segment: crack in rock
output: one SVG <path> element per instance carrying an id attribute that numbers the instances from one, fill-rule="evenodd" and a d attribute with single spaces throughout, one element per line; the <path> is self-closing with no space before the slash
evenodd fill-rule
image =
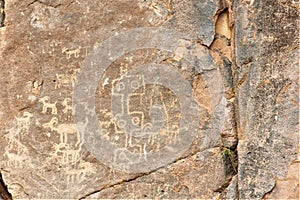
<path id="1" fill-rule="evenodd" d="M 11 200 L 12 198 L 11 194 L 10 194 L 6 185 L 4 182 L 4 181 L 2 177 L 1 172 L 0 174 L 0 199 L 3 200 L 1 199 L 6 200 Z"/>
<path id="2" fill-rule="evenodd" d="M 5 1 L 4 0 L 0 0 L 0 28 L 3 27 L 4 27 L 5 23 Z"/>

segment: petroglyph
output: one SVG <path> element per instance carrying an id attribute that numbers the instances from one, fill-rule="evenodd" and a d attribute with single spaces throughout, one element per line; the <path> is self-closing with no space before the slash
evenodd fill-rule
<path id="1" fill-rule="evenodd" d="M 30 113 L 25 111 L 23 114 L 23 117 L 15 117 L 12 128 L 9 129 L 6 135 L 4 135 L 8 142 L 8 149 L 13 149 L 17 151 L 18 153 L 22 153 L 27 152 L 27 148 L 21 143 L 21 141 L 23 137 L 29 130 L 30 125 L 31 123 L 31 119 L 33 116 L 34 115 Z"/>
<path id="2" fill-rule="evenodd" d="M 80 46 L 76 49 L 71 50 L 65 47 L 62 49 L 62 54 L 63 54 L 65 53 L 67 57 L 67 59 L 69 59 L 73 56 L 75 57 L 73 58 L 78 58 L 80 55 L 82 47 Z"/>
<path id="3" fill-rule="evenodd" d="M 60 143 L 55 145 L 55 150 L 51 155 L 52 158 L 58 159 L 59 163 L 66 166 L 69 165 L 73 165 L 79 162 L 80 160 L 83 156 L 81 152 L 81 146 L 78 148 L 77 149 L 73 148 L 69 145 Z"/>
<path id="4" fill-rule="evenodd" d="M 129 31 L 120 36 L 116 35 L 110 40 L 105 41 L 101 46 L 97 47 L 83 63 L 83 67 L 77 78 L 78 87 L 74 89 L 73 105 L 75 116 L 75 121 L 82 121 L 84 117 L 88 117 L 91 122 L 89 126 L 90 131 L 81 133 L 85 138 L 86 147 L 101 163 L 106 163 L 111 167 L 120 169 L 124 167 L 130 171 L 149 170 L 145 163 L 149 163 L 149 167 L 161 166 L 169 162 L 175 157 L 185 152 L 188 147 L 200 133 L 199 124 L 200 111 L 198 104 L 193 95 L 192 85 L 194 76 L 202 71 L 202 65 L 198 67 L 193 66 L 196 62 L 190 52 L 194 53 L 194 48 L 197 44 L 183 37 L 178 33 L 172 30 L 164 30 L 138 29 L 132 31 L 136 40 L 153 33 L 151 44 L 146 44 L 137 42 L 128 45 L 128 40 L 131 36 Z M 156 48 L 161 47 L 163 59 L 155 59 L 146 64 L 135 63 L 135 56 L 131 56 L 134 48 L 141 55 L 149 54 L 149 48 Z M 215 66 L 208 54 L 204 49 L 203 55 L 210 66 Z M 97 57 L 108 53 L 113 52 L 114 56 L 107 59 Z M 163 38 L 171 42 L 162 43 L 154 38 Z M 159 158 L 159 162 L 155 163 L 157 156 L 163 154 L 163 158 Z M 165 36 L 167 31 L 175 37 Z M 208 118 L 207 127 L 212 122 Z M 162 52 L 168 48 L 170 52 Z M 221 91 L 218 84 L 216 90 Z M 92 110 L 96 105 L 96 112 Z M 215 95 L 220 96 L 221 92 Z M 170 49 L 170 44 L 174 44 Z M 107 148 L 112 150 L 107 152 Z M 104 143 L 107 145 L 98 145 Z"/>
<path id="5" fill-rule="evenodd" d="M 72 111 L 72 105 L 68 105 L 70 104 L 72 100 L 69 98 L 65 98 L 62 103 L 63 108 L 64 106 L 63 113 L 67 113 L 68 111 Z"/>
<path id="6" fill-rule="evenodd" d="M 30 113 L 25 111 L 23 114 L 23 117 L 15 117 L 15 118 L 17 122 L 17 129 L 21 130 L 21 129 L 25 128 L 26 130 L 27 131 L 30 125 L 31 118 L 33 117 L 33 114 Z"/>
<path id="7" fill-rule="evenodd" d="M 139 160 L 151 163 L 145 169 L 149 171 L 164 167 L 166 158 L 176 159 L 181 155 L 181 150 L 170 156 L 151 158 L 152 153 L 165 153 L 163 148 L 171 143 L 176 145 L 182 141 L 189 145 L 191 143 L 179 134 L 179 129 L 188 130 L 182 134 L 194 139 L 193 133 L 197 131 L 193 126 L 189 129 L 192 120 L 181 121 L 183 112 L 193 115 L 178 95 L 153 80 L 152 84 L 139 82 L 139 77 L 129 82 L 125 89 L 132 89 L 121 105 L 128 118 L 127 122 L 137 129 L 127 131 L 122 128 L 122 121 L 116 120 L 111 108 L 112 91 L 123 75 L 138 67 L 152 62 L 159 63 L 171 57 L 178 38 L 187 38 L 190 33 L 202 38 L 201 32 L 202 28 L 198 21 L 198 12 L 210 10 L 214 12 L 214 8 L 196 10 L 196 1 L 174 3 L 174 11 L 170 0 L 136 1 L 55 1 L 33 0 L 29 2 L 11 2 L 8 6 L 9 26 L 1 32 L 4 40 L 0 49 L 6 52 L 2 62 L 4 71 L 3 83 L 4 91 L 0 107 L 5 109 L 1 119 L 5 125 L 3 144 L 9 141 L 11 146 L 0 164 L 6 165 L 8 157 L 15 155 L 30 155 L 32 162 L 26 162 L 26 166 L 21 168 L 16 164 L 8 168 L 12 172 L 5 172 L 5 178 L 10 187 L 14 182 L 22 184 L 28 195 L 14 192 L 13 196 L 17 199 L 31 198 L 36 199 L 77 199 L 95 190 L 135 177 L 136 173 L 146 171 L 136 168 L 131 170 L 129 174 L 123 173 L 99 158 L 89 147 L 94 145 L 100 154 L 109 155 L 115 148 L 125 148 L 130 153 L 136 154 Z M 23 108 L 35 114 L 31 116 L 26 114 L 19 122 L 15 121 L 15 126 L 7 135 L 6 120 L 14 119 L 16 111 Z M 174 67 L 188 83 L 192 82 L 195 72 L 192 66 L 190 71 L 184 69 L 184 57 Z M 160 73 L 160 78 L 165 78 L 173 84 L 185 88 L 182 80 L 167 73 Z M 135 27 L 152 27 L 151 24 L 159 24 L 185 33 L 174 35 L 174 31 L 151 28 L 141 28 L 131 31 Z M 97 61 L 107 58 L 107 53 L 111 53 L 110 70 Z M 177 17 L 168 24 L 166 16 L 172 12 L 176 12 Z M 22 86 L 28 82 L 32 82 L 31 94 L 24 90 Z M 86 72 L 75 81 L 76 71 L 79 67 Z M 127 40 L 117 37 L 117 42 L 107 37 L 120 34 Z M 98 82 L 104 92 L 96 94 Z M 96 63 L 88 70 L 83 63 Z M 89 101 L 91 96 L 101 104 L 90 105 L 95 101 Z M 169 166 L 162 175 L 170 177 Z M 95 132 L 98 120 L 102 132 Z M 210 29 L 214 29 L 213 24 L 202 23 Z M 84 138 L 78 136 L 86 135 L 90 132 L 97 133 Z M 88 161 L 95 167 L 80 165 Z M 76 96 L 76 88 L 85 90 Z M 115 173 L 115 177 L 109 179 L 110 170 Z M 87 55 L 85 46 L 89 46 L 91 54 Z M 110 45 L 100 43 L 103 41 L 111 41 Z M 178 56 L 185 56 L 178 49 Z M 28 108 L 22 105 L 32 102 Z M 102 80 L 89 81 L 95 77 Z M 40 80 L 45 80 L 41 88 Z M 76 113 L 83 118 L 75 118 Z M 86 140 L 85 147 L 80 145 Z M 148 23 L 152 17 L 154 23 Z M 17 117 L 22 117 L 22 113 L 18 113 Z M 219 144 L 213 140 L 210 144 Z M 190 181 L 185 178 L 182 183 Z M 211 4 L 216 1 L 211 1 L 205 4 Z M 108 148 L 100 149 L 107 144 Z M 39 187 L 39 191 L 31 190 Z M 93 113 L 95 120 L 90 117 Z M 130 155 L 124 154 L 131 160 Z M 12 60 L 14 67 L 10 67 Z M 184 98 L 191 98 L 188 94 Z M 99 140 L 106 137 L 106 141 Z M 150 3 L 153 9 L 149 10 Z M 146 6 L 139 7 L 141 3 Z M 74 112 L 72 116 L 72 103 Z M 74 119 L 76 128 L 72 123 Z M 24 156 L 24 161 L 29 160 Z M 97 46 L 102 47 L 98 51 Z M 189 151 L 184 155 L 190 155 Z M 142 179 L 136 179 L 133 183 Z M 196 145 L 201 146 L 200 142 Z"/>
<path id="8" fill-rule="evenodd" d="M 77 140 L 76 144 L 77 146 L 80 142 L 80 136 L 75 125 L 71 123 L 61 124 L 58 123 L 58 119 L 57 117 L 53 117 L 48 123 L 43 124 L 43 128 L 47 129 L 48 128 L 52 131 L 54 131 L 60 134 L 60 140 L 61 144 L 67 144 L 68 142 L 68 135 L 76 135 L 76 140 Z"/>
<path id="9" fill-rule="evenodd" d="M 55 143 L 54 146 L 55 151 L 51 153 L 51 159 L 56 159 L 58 160 L 60 164 L 67 165 L 72 164 L 76 164 L 82 157 L 81 149 L 82 145 L 81 139 L 78 131 L 77 130 L 75 125 L 71 123 L 66 123 L 60 124 L 58 118 L 56 117 L 52 117 L 52 119 L 48 122 L 41 126 L 45 129 L 50 129 L 52 134 L 53 133 L 59 134 L 59 139 L 60 139 L 59 143 Z M 72 138 L 72 140 L 69 139 Z"/>
<path id="10" fill-rule="evenodd" d="M 33 118 L 33 114 L 29 113 L 30 112 L 25 111 L 22 116 L 23 117 L 15 117 L 15 119 L 13 122 L 13 126 L 9 129 L 7 130 L 7 134 L 3 135 L 9 145 L 5 148 L 4 156 L 6 156 L 9 158 L 8 163 L 10 165 L 16 165 L 20 166 L 25 164 L 26 163 L 24 162 L 29 160 L 29 152 L 27 147 L 21 142 L 23 139 L 24 135 L 28 134 L 29 129 L 31 124 L 31 119 Z"/>
<path id="11" fill-rule="evenodd" d="M 102 128 L 103 136 L 108 140 L 125 149 L 122 151 L 115 152 L 114 159 L 124 162 L 124 164 L 131 159 L 126 157 L 126 153 L 131 152 L 137 155 L 139 159 L 147 160 L 148 153 L 154 152 L 177 139 L 179 127 L 179 121 L 180 116 L 178 104 L 178 100 L 170 90 L 158 85 L 149 85 L 145 84 L 143 76 L 139 75 L 128 75 L 124 74 L 119 78 L 104 77 L 102 83 L 99 83 L 99 87 L 105 90 L 104 85 L 112 91 L 112 99 L 114 102 L 111 111 L 108 107 L 99 109 L 99 124 Z"/>
<path id="12" fill-rule="evenodd" d="M 22 144 L 20 140 L 14 136 L 18 134 L 16 134 L 12 132 L 9 132 L 8 134 L 4 136 L 7 139 L 8 143 L 8 147 L 7 151 L 13 150 L 14 152 L 15 150 L 18 155 L 28 155 L 28 150 L 26 146 Z"/>
<path id="13" fill-rule="evenodd" d="M 69 86 L 71 84 L 72 87 L 74 87 L 76 78 L 76 75 L 79 71 L 79 69 L 75 69 L 73 70 L 68 74 L 56 74 L 56 80 L 55 89 L 60 88 L 63 86 Z"/>
<path id="14" fill-rule="evenodd" d="M 55 123 L 57 126 L 58 122 L 58 121 L 57 117 L 53 117 L 49 122 L 42 125 L 44 127 L 42 128 L 48 129 L 48 128 L 52 130 L 53 132 L 54 128 Z"/>
<path id="15" fill-rule="evenodd" d="M 6 155 L 8 159 L 9 157 L 8 164 L 8 165 L 13 166 L 22 166 L 27 163 L 26 162 L 27 160 L 28 162 L 30 158 L 29 155 L 28 150 L 26 151 L 21 151 L 23 152 L 18 151 L 18 153 L 14 153 L 12 149 L 8 150 L 6 150 L 4 154 L 5 157 Z"/>
<path id="16" fill-rule="evenodd" d="M 43 106 L 42 113 L 46 113 L 48 108 L 49 109 L 51 110 L 51 114 L 57 115 L 57 110 L 56 105 L 57 101 L 53 102 L 55 103 L 51 103 L 49 102 L 50 98 L 51 97 L 46 96 L 45 97 L 38 99 L 40 100 L 38 101 L 43 103 Z"/>
<path id="17" fill-rule="evenodd" d="M 76 145 L 80 143 L 80 137 L 79 133 L 78 133 L 75 125 L 70 123 L 68 124 L 59 124 L 54 130 L 61 134 L 62 132 L 63 136 L 62 141 L 64 143 L 68 143 L 68 135 L 71 134 L 76 134 L 76 137 L 77 141 Z"/>
<path id="18" fill-rule="evenodd" d="M 65 177 L 67 181 L 69 184 L 76 183 L 81 183 L 83 182 L 88 178 L 86 177 L 92 175 L 96 173 L 96 167 L 92 164 L 88 162 L 81 162 L 76 165 L 76 168 L 73 168 L 67 167 Z"/>

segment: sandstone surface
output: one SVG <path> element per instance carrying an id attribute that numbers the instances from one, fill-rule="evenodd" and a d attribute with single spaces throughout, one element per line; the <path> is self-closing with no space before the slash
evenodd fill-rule
<path id="1" fill-rule="evenodd" d="M 271 1 L 245 0 L 129 0 L 102 1 L 80 0 L 0 0 L 0 176 L 0 199 L 125 199 L 159 199 L 163 198 L 176 199 L 299 199 L 299 43 L 298 24 L 299 3 L 295 1 L 275 0 Z"/>

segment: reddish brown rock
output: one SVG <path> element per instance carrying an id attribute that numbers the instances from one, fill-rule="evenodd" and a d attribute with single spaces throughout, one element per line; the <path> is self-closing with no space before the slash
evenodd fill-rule
<path id="1" fill-rule="evenodd" d="M 235 173 L 228 154 L 222 153 L 224 135 L 234 139 L 229 141 L 229 146 L 236 142 L 232 119 L 232 108 L 228 92 L 231 85 L 221 78 L 225 68 L 220 71 L 216 57 L 221 55 L 219 51 L 209 52 L 208 48 L 215 38 L 215 27 L 216 17 L 227 5 L 222 1 L 206 1 L 201 3 L 193 0 L 179 1 L 94 1 L 34 1 L 5 0 L 5 19 L 1 13 L 0 23 L 4 22 L 1 32 L 0 48 L 1 78 L 2 86 L 0 96 L 0 160 L 1 174 L 9 192 L 13 198 L 88 198 L 92 194 L 99 194 L 99 198 L 139 198 L 149 197 L 188 198 L 211 198 L 219 196 L 231 176 Z M 97 85 L 95 110 L 99 125 L 104 130 L 99 137 L 107 139 L 106 144 L 113 143 L 119 148 L 124 147 L 134 153 L 139 152 L 150 166 L 140 171 L 123 171 L 98 158 L 89 148 L 101 140 L 92 136 L 85 138 L 79 134 L 92 128 L 88 117 L 79 122 L 75 111 L 80 105 L 80 101 L 75 102 L 73 94 L 85 83 L 80 81 L 86 64 L 96 62 L 103 54 L 92 57 L 93 53 L 103 50 L 98 48 L 108 38 L 120 38 L 124 32 L 141 27 L 162 27 L 185 33 L 173 45 L 173 51 L 169 52 L 155 47 L 169 44 L 165 40 L 172 41 L 172 37 L 162 36 L 161 40 L 149 37 L 151 31 L 141 36 L 132 34 L 130 39 L 135 39 L 151 47 L 137 50 L 133 52 L 125 52 L 108 67 Z M 177 93 L 160 86 L 148 85 L 137 89 L 127 105 L 134 123 L 143 127 L 154 119 L 164 119 L 170 128 L 154 129 L 150 127 L 145 130 L 155 130 L 159 133 L 149 139 L 129 139 L 110 106 L 112 94 L 125 73 L 148 63 L 167 66 L 177 72 L 168 78 L 174 82 L 170 86 L 182 84 L 181 90 L 195 99 L 200 112 L 194 113 L 192 106 L 179 102 L 187 96 L 178 97 Z M 146 153 L 150 154 L 167 145 L 166 151 L 174 151 L 185 140 L 189 141 L 182 154 L 178 154 L 166 163 L 156 160 L 162 165 L 151 165 Z M 228 60 L 227 69 L 230 68 L 230 41 L 221 51 Z M 186 112 L 187 120 L 181 123 L 182 111 Z M 135 44 L 133 40 L 125 44 L 124 48 Z M 181 75 L 181 82 L 174 78 L 177 73 Z M 108 155 L 115 149 L 99 152 Z M 188 130 L 182 138 L 179 130 Z M 127 158 L 119 154 L 117 162 Z M 163 77 L 168 77 L 168 72 L 162 71 Z M 88 116 L 90 111 L 79 113 Z M 119 45 L 117 41 L 109 50 Z M 181 139 L 176 142 L 178 131 Z M 224 37 L 230 37 L 227 29 Z M 222 83 L 226 83 L 226 95 Z M 87 77 L 86 82 L 90 81 L 92 77 Z M 183 124 L 187 125 L 182 128 L 177 128 Z M 192 122 L 199 125 L 193 127 Z"/>
<path id="2" fill-rule="evenodd" d="M 114 1 L 44 0 L 0 0 L 0 78 L 1 82 L 0 99 L 0 197 L 6 199 L 11 197 L 15 199 L 34 198 L 51 198 L 55 199 L 72 198 L 164 198 L 238 199 L 299 198 L 299 85 L 298 38 L 297 29 L 299 5 L 296 1 L 216 0 L 118 0 Z"/>

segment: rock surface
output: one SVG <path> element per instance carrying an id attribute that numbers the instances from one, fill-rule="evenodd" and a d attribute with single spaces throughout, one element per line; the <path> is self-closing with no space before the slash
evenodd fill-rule
<path id="1" fill-rule="evenodd" d="M 280 0 L 273 1 L 185 0 L 126 0 L 104 1 L 76 0 L 6 0 L 0 2 L 0 78 L 2 86 L 0 92 L 0 170 L 3 180 L 0 189 L 0 197 L 19 199 L 29 198 L 52 199 L 127 198 L 211 199 L 299 198 L 299 88 L 298 37 L 297 30 L 299 3 Z"/>
<path id="2" fill-rule="evenodd" d="M 1 156 L 1 172 L 10 192 L 14 198 L 87 198 L 98 191 L 101 198 L 124 197 L 130 192 L 130 197 L 155 197 L 164 196 L 170 198 L 190 197 L 195 198 L 212 198 L 219 195 L 221 187 L 234 172 L 228 156 L 221 152 L 221 131 L 235 135 L 230 116 L 232 107 L 225 105 L 230 103 L 224 93 L 222 76 L 217 63 L 214 62 L 207 47 L 212 43 L 215 33 L 215 15 L 226 6 L 222 1 L 207 1 L 200 4 L 196 1 L 115 1 L 111 2 L 97 1 L 20 1 L 8 0 L 5 4 L 5 25 L 1 30 L 1 62 L 3 89 L 1 93 Z M 102 136 L 95 135 L 97 128 L 93 126 L 89 102 L 82 104 L 88 97 L 80 87 L 89 86 L 94 72 L 88 70 L 89 65 L 95 63 L 102 67 L 99 57 L 105 56 L 105 47 L 113 60 L 107 67 L 95 86 L 95 111 Z M 160 80 L 164 87 L 149 83 L 144 87 L 139 86 L 141 79 L 134 80 L 127 85 L 133 71 L 148 63 L 165 66 L 178 71 L 172 74 L 157 68 L 154 72 L 162 71 L 160 76 L 154 74 L 154 82 Z M 173 37 L 161 36 L 163 40 L 157 40 L 149 33 L 132 32 L 126 39 L 134 42 L 121 41 L 124 31 L 140 27 L 162 27 L 185 33 L 180 39 L 172 41 Z M 142 127 L 145 132 L 159 132 L 150 137 L 132 137 L 135 132 L 127 133 L 134 127 Z M 137 171 L 130 167 L 124 172 L 119 166 L 124 163 L 129 166 L 128 156 L 140 155 L 136 160 L 143 168 L 133 164 Z M 134 122 L 130 129 L 122 128 L 124 114 L 122 110 L 124 106 L 129 108 L 127 117 Z M 133 94 L 129 97 L 117 90 L 121 83 L 127 88 L 138 84 Z M 187 96 L 195 96 L 200 110 L 196 113 L 189 107 L 191 103 L 185 103 Z M 127 102 L 120 101 L 122 105 L 110 106 L 111 103 L 117 103 L 121 94 L 131 99 Z M 112 50 L 124 44 L 122 52 Z M 99 150 L 109 143 L 115 145 L 114 150 L 110 145 L 105 149 Z M 173 45 L 170 52 L 164 51 L 169 44 Z M 177 74 L 181 74 L 182 81 L 178 82 Z M 168 151 L 173 157 L 163 156 Z M 173 75 L 173 79 L 160 79 Z M 176 87 L 173 91 L 165 86 Z M 79 133 L 86 132 L 86 138 Z M 211 77 L 216 77 L 215 81 L 211 82 Z M 182 143 L 181 151 L 176 151 Z M 145 48 L 136 49 L 134 45 Z M 109 43 L 104 42 L 110 37 Z M 151 157 L 152 152 L 158 152 Z M 85 110 L 80 110 L 83 105 Z"/>
<path id="3" fill-rule="evenodd" d="M 298 23 L 299 3 L 292 1 L 257 1 L 236 1 L 234 5 L 234 12 L 236 16 L 235 37 L 236 85 L 237 95 L 239 141 L 238 150 L 238 186 L 239 198 L 244 199 L 279 198 L 283 199 L 292 198 L 299 199 L 299 166 L 295 163 L 299 163 L 299 58 L 299 46 Z M 285 191 L 285 187 L 290 187 L 289 192 Z"/>

